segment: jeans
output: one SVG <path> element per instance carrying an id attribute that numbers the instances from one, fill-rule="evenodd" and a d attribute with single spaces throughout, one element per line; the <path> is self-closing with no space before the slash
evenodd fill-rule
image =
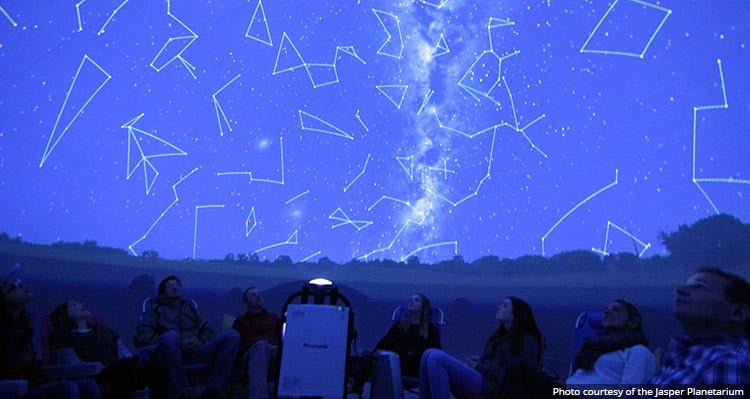
<path id="1" fill-rule="evenodd" d="M 458 397 L 464 397 L 472 393 L 481 393 L 483 376 L 465 363 L 437 349 L 428 349 L 422 356 L 420 364 L 420 399 L 448 399 L 451 392 Z"/>
<path id="2" fill-rule="evenodd" d="M 272 358 L 272 351 L 273 347 L 264 339 L 253 344 L 241 358 L 241 365 L 247 366 L 248 377 L 249 399 L 266 399 L 270 397 L 269 393 L 268 374 L 269 365 Z"/>
<path id="3" fill-rule="evenodd" d="M 197 353 L 183 359 L 181 348 L 181 337 L 176 331 L 168 331 L 160 336 L 156 346 L 155 353 L 158 365 L 166 370 L 168 377 L 167 399 L 174 399 L 186 393 L 187 381 L 182 368 L 183 364 L 208 363 L 210 368 L 209 378 L 206 388 L 212 390 L 220 390 L 225 388 L 231 376 L 232 369 L 239 346 L 239 336 L 236 330 L 230 330 L 218 335 L 201 346 Z"/>
<path id="4" fill-rule="evenodd" d="M 25 397 L 31 399 L 100 399 L 101 395 L 97 383 L 93 379 L 87 378 L 75 381 L 67 381 L 52 383 L 48 383 L 31 389 Z"/>

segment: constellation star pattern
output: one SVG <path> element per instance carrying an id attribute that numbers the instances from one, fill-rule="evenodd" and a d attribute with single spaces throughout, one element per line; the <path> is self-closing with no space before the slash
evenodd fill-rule
<path id="1" fill-rule="evenodd" d="M 88 105 L 110 79 L 111 75 L 108 73 L 87 55 L 84 55 L 74 76 L 70 86 L 66 93 L 65 98 L 59 112 L 54 126 L 49 138 L 39 166 L 42 167 L 51 153 L 56 147 L 62 138 L 68 131 L 71 126 L 80 116 Z M 104 75 L 104 80 L 91 92 L 75 114 L 71 118 L 69 122 L 63 128 L 61 132 L 57 133 L 57 128 L 61 120 L 63 114 L 67 109 L 69 100 L 76 87 L 79 78 L 81 77 L 82 71 L 87 64 L 93 65 L 96 69 Z M 75 105 L 70 107 L 75 109 Z M 86 71 L 90 70 L 87 67 Z"/>
<path id="2" fill-rule="evenodd" d="M 614 223 L 608 221 L 605 235 L 604 244 L 602 249 L 592 247 L 592 251 L 600 254 L 606 256 L 611 255 L 608 251 L 610 232 L 612 228 L 613 228 L 622 233 L 626 236 L 631 239 L 635 247 L 635 251 L 638 257 L 642 257 L 645 252 L 651 247 L 651 243 L 646 243 L 636 237 L 625 229 Z M 638 250 L 637 246 L 641 246 L 641 250 Z"/>
<path id="3" fill-rule="evenodd" d="M 616 8 L 621 0 L 615 0 L 587 38 L 580 50 L 581 53 L 594 53 L 616 55 L 644 58 L 645 54 L 648 50 L 656 36 L 659 32 L 669 16 L 671 15 L 672 11 L 663 7 L 638 0 L 623 0 L 623 3 L 627 3 L 640 5 L 647 9 L 654 10 L 660 13 L 664 13 L 663 17 L 655 28 L 645 44 L 639 52 L 635 51 L 629 51 L 609 49 L 594 49 L 589 45 L 592 40 L 599 32 L 602 25 Z M 602 34 L 605 39 L 609 36 L 609 31 Z M 626 15 L 625 19 L 628 20 Z"/>
<path id="4" fill-rule="evenodd" d="M 697 151 L 697 124 L 699 113 L 707 111 L 720 110 L 729 108 L 724 77 L 721 61 L 720 58 L 717 62 L 719 73 L 723 103 L 714 105 L 697 106 L 693 108 L 693 115 L 692 134 L 693 138 L 692 145 L 692 181 L 709 203 L 716 214 L 720 213 L 719 209 L 705 190 L 701 183 L 717 183 L 740 184 L 750 184 L 750 179 L 736 179 L 732 177 L 720 178 L 722 177 L 697 177 L 696 155 Z"/>
<path id="5" fill-rule="evenodd" d="M 472 272 L 483 257 L 516 258 L 535 253 L 550 258 L 566 252 L 585 251 L 590 256 L 664 256 L 670 251 L 659 238 L 663 231 L 721 213 L 748 221 L 750 194 L 750 80 L 738 78 L 749 63 L 750 2 L 672 1 L 649 0 L 472 2 L 443 0 L 387 1 L 294 0 L 180 1 L 85 0 L 37 2 L 0 0 L 0 185 L 4 203 L 0 231 L 35 243 L 91 241 L 137 256 L 158 254 L 164 259 L 253 259 L 256 251 L 265 260 L 328 262 L 436 264 L 448 259 Z"/>
<path id="6" fill-rule="evenodd" d="M 128 130 L 127 163 L 127 172 L 126 179 L 130 179 L 140 165 L 143 167 L 144 182 L 147 196 L 150 192 L 159 173 L 151 161 L 151 159 L 171 156 L 185 156 L 188 154 L 176 146 L 160 138 L 155 135 L 134 127 L 134 126 L 144 115 L 143 113 L 120 127 Z M 130 161 L 135 155 L 133 154 L 138 154 L 138 161 L 134 163 Z M 148 156 L 145 152 L 149 152 Z"/>

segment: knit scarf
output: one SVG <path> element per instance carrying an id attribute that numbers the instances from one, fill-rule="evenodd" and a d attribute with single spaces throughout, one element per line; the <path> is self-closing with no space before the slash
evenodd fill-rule
<path id="1" fill-rule="evenodd" d="M 606 330 L 599 335 L 593 337 L 587 338 L 575 358 L 575 364 L 577 368 L 586 369 L 592 369 L 594 364 L 599 357 L 607 353 L 628 348 L 640 344 L 646 346 L 648 345 L 648 341 L 645 335 L 642 331 L 635 332 L 627 330 Z"/>

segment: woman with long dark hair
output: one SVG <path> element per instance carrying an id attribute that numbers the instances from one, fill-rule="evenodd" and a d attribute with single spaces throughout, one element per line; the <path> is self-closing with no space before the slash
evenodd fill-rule
<path id="1" fill-rule="evenodd" d="M 500 324 L 497 330 L 491 334 L 478 361 L 464 362 L 454 358 L 439 350 L 431 349 L 426 351 L 421 359 L 420 370 L 420 398 L 425 399 L 447 399 L 451 393 L 460 398 L 479 396 L 486 398 L 494 398 L 499 396 L 503 390 L 506 371 L 512 367 L 523 364 L 538 367 L 542 350 L 542 335 L 538 328 L 529 304 L 519 298 L 508 297 L 498 307 L 495 318 Z"/>

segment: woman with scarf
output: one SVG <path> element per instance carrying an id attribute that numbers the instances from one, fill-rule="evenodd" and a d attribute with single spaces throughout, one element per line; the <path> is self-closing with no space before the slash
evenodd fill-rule
<path id="1" fill-rule="evenodd" d="M 646 383 L 655 372 L 655 357 L 647 347 L 648 341 L 642 329 L 642 319 L 637 307 L 621 299 L 617 299 L 608 304 L 605 308 L 602 322 L 604 329 L 600 334 L 586 339 L 583 345 L 575 357 L 576 372 L 566 380 L 566 385 L 617 384 L 625 384 L 629 385 Z"/>

